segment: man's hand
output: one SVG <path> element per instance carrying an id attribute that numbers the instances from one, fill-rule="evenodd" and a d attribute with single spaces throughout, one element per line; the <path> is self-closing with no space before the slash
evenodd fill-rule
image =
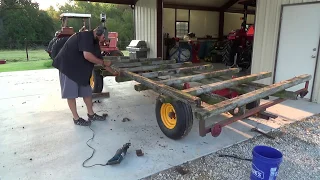
<path id="1" fill-rule="evenodd" d="M 103 64 L 105 66 L 110 67 L 112 63 L 111 61 L 104 61 Z"/>
<path id="2" fill-rule="evenodd" d="M 110 66 L 106 66 L 105 69 L 109 72 L 115 76 L 118 76 L 119 74 L 117 71 L 113 70 Z"/>

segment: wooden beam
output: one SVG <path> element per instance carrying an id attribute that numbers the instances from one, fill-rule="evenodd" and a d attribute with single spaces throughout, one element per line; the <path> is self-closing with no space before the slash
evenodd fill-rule
<path id="1" fill-rule="evenodd" d="M 141 72 L 157 70 L 158 71 L 163 69 L 174 68 L 179 68 L 185 66 L 189 66 L 193 64 L 186 62 L 188 63 L 181 63 L 165 64 L 157 65 L 145 66 L 129 68 L 125 69 L 126 70 L 132 72 Z"/>
<path id="2" fill-rule="evenodd" d="M 267 87 L 267 85 L 264 85 L 256 83 L 245 83 L 247 84 L 243 84 L 236 86 L 229 87 L 229 89 L 233 90 L 239 93 L 240 94 L 246 94 L 246 93 L 254 91 L 258 89 Z M 283 90 L 285 91 L 278 92 L 272 95 L 272 96 L 281 98 L 293 100 L 297 100 L 298 96 L 295 92 L 289 91 L 287 91 Z M 219 82 L 226 80 L 229 80 L 227 79 L 222 79 L 221 77 L 217 77 L 217 78 L 208 79 L 204 79 L 200 81 L 201 83 L 208 84 Z M 265 97 L 263 98 L 268 98 L 266 97 Z"/>
<path id="3" fill-rule="evenodd" d="M 229 1 L 225 3 L 225 4 L 221 6 L 221 10 L 224 11 L 225 11 L 235 4 L 236 2 L 237 4 L 238 0 L 229 0 Z"/>
<path id="4" fill-rule="evenodd" d="M 242 106 L 255 101 L 258 99 L 262 99 L 264 97 L 269 96 L 276 93 L 284 90 L 291 87 L 305 82 L 310 80 L 311 76 L 306 74 L 305 75 L 301 75 L 297 77 L 290 79 L 274 84 L 268 86 L 264 88 L 236 97 L 232 99 L 226 100 L 217 104 L 206 107 L 202 109 L 199 108 L 195 109 L 195 117 L 200 120 L 204 120 L 208 118 L 231 110 Z"/>
<path id="5" fill-rule="evenodd" d="M 186 67 L 174 69 L 165 70 L 161 71 L 158 71 L 146 73 L 142 73 L 141 75 L 148 78 L 154 78 L 159 76 L 163 76 L 171 74 L 179 74 L 181 73 L 188 72 L 196 70 L 202 70 L 214 68 L 212 64 L 208 64 L 206 65 L 194 66 L 190 67 Z"/>
<path id="6" fill-rule="evenodd" d="M 234 74 L 239 72 L 241 70 L 237 68 L 231 68 L 229 69 L 215 71 L 199 74 L 189 76 L 185 76 L 177 78 L 170 79 L 166 80 L 158 81 L 156 82 L 159 83 L 164 84 L 170 86 L 177 84 L 178 85 L 187 82 L 192 82 L 199 81 L 203 79 L 216 77 L 229 74 Z M 148 88 L 142 84 L 136 84 L 134 87 L 136 91 L 140 91 L 147 90 Z"/>
<path id="7" fill-rule="evenodd" d="M 203 79 L 216 77 L 224 75 L 233 74 L 239 73 L 240 69 L 238 68 L 229 68 L 231 69 L 227 69 L 216 71 L 215 71 L 204 73 L 188 76 L 187 76 L 176 78 L 160 81 L 158 82 L 168 85 L 179 84 L 183 83 L 188 82 L 198 81 Z"/>
<path id="8" fill-rule="evenodd" d="M 155 61 L 147 61 L 141 62 L 125 63 L 115 63 L 111 66 L 113 66 L 117 68 L 123 68 L 136 67 L 141 66 L 154 65 L 169 64 L 176 63 L 176 60 L 167 60 L 161 61 L 157 60 Z"/>
<path id="9" fill-rule="evenodd" d="M 263 72 L 259 74 L 254 74 L 246 76 L 244 76 L 228 80 L 211 84 L 206 85 L 199 87 L 192 88 L 184 90 L 182 91 L 188 93 L 195 96 L 200 95 L 204 93 L 213 92 L 211 91 L 219 90 L 230 87 L 239 85 L 240 84 L 244 83 L 258 80 L 270 77 L 272 76 L 272 73 L 270 72 Z"/>
<path id="10" fill-rule="evenodd" d="M 211 11 L 219 11 L 220 9 L 219 7 L 205 6 L 189 5 L 183 4 L 167 3 L 164 2 L 163 7 L 166 8 L 181 9 L 194 10 Z"/>
<path id="11" fill-rule="evenodd" d="M 180 100 L 180 101 L 185 103 L 188 104 L 199 106 L 201 105 L 201 100 L 199 97 L 193 96 L 189 94 L 178 90 L 172 87 L 162 84 L 160 84 L 149 79 L 145 77 L 139 75 L 132 72 L 127 71 L 119 69 L 120 73 L 121 76 L 125 76 L 134 80 L 144 85 L 158 93 L 166 96 L 171 97 L 176 100 Z"/>
<path id="12" fill-rule="evenodd" d="M 244 14 L 244 9 L 229 9 L 224 12 L 237 13 Z M 247 14 L 250 14 L 255 15 L 255 10 L 247 10 Z"/>
<path id="13" fill-rule="evenodd" d="M 119 4 L 130 5 L 135 5 L 136 1 L 134 0 L 119 0 L 121 1 L 117 0 L 74 0 L 77 1 L 92 2 L 107 3 Z"/>

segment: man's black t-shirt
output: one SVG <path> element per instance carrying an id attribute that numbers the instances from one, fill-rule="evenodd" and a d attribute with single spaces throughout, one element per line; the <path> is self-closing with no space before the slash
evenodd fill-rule
<path id="1" fill-rule="evenodd" d="M 94 64 L 90 62 L 84 58 L 83 51 L 91 52 L 93 54 L 97 57 L 102 59 L 100 51 L 99 43 L 94 37 L 93 31 L 86 31 L 84 32 L 80 32 L 73 35 L 69 38 L 56 57 L 53 62 L 53 66 L 72 80 L 79 84 L 84 86 L 89 85 L 89 81 L 93 70 Z"/>

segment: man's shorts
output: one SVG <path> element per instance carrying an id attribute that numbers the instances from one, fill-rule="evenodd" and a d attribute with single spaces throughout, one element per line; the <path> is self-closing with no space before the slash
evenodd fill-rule
<path id="1" fill-rule="evenodd" d="M 63 99 L 72 99 L 80 97 L 87 97 L 92 96 L 92 90 L 90 86 L 91 85 L 85 86 L 81 86 L 79 85 L 75 82 L 67 77 L 67 76 L 60 72 L 59 75 L 60 79 L 61 93 Z"/>

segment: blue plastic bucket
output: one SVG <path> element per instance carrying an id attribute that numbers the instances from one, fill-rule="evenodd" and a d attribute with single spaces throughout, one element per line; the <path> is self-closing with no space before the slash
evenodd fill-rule
<path id="1" fill-rule="evenodd" d="M 283 157 L 282 153 L 276 149 L 266 146 L 255 146 L 252 152 L 253 156 L 252 162 L 252 166 L 250 178 L 252 180 L 276 180 L 276 178 L 278 173 L 279 167 L 282 161 L 282 157 Z"/>

